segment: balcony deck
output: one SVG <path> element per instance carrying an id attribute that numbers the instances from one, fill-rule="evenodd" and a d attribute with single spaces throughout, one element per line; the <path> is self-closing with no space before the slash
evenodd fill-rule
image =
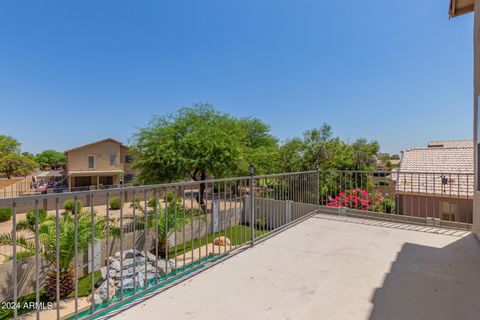
<path id="1" fill-rule="evenodd" d="M 165 291 L 113 315 L 114 319 L 152 319 L 160 317 L 167 319 L 347 319 L 477 319 L 480 315 L 480 242 L 469 232 L 450 230 L 371 220 L 323 215 L 316 215 L 197 275 Z"/>

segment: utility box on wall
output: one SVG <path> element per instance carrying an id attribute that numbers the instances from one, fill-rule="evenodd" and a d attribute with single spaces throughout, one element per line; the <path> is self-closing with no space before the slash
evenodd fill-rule
<path id="1" fill-rule="evenodd" d="M 212 228 L 213 232 L 218 232 L 219 230 L 219 202 L 218 200 L 214 200 L 212 203 Z"/>
<path id="2" fill-rule="evenodd" d="M 92 244 L 94 245 L 90 245 L 88 249 L 88 272 L 90 273 L 94 271 L 100 270 L 102 264 L 101 263 L 101 259 L 102 247 L 101 245 L 102 241 L 97 241 Z M 93 271 L 92 268 L 92 259 L 93 261 Z M 93 253 L 92 251 L 93 248 Z"/>

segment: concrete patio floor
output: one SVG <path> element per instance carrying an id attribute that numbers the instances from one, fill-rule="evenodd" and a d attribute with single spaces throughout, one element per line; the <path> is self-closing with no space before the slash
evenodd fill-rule
<path id="1" fill-rule="evenodd" d="M 360 219 L 321 215 L 317 215 L 177 285 L 114 316 L 115 319 L 222 319 L 394 319 L 480 319 L 480 243 L 471 233 Z"/>

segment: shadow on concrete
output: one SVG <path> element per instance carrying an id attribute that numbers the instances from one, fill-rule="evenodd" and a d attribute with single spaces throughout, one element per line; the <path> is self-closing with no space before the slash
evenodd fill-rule
<path id="1" fill-rule="evenodd" d="M 468 234 L 457 241 L 442 248 L 437 248 L 408 243 L 404 244 L 389 272 L 385 277 L 382 287 L 375 290 L 372 298 L 373 308 L 370 316 L 371 320 L 437 319 L 463 319 L 480 319 L 480 243 L 473 234 Z"/>

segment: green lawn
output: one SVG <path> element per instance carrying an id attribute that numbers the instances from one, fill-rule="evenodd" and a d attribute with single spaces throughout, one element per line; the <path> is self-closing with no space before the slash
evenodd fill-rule
<path id="1" fill-rule="evenodd" d="M 91 288 L 91 273 L 90 273 L 78 279 L 78 296 L 81 297 L 87 296 L 90 294 Z M 95 271 L 94 279 L 96 283 L 100 278 L 101 276 L 101 271 Z M 67 297 L 75 297 L 75 291 L 74 291 Z"/>
<path id="2" fill-rule="evenodd" d="M 216 238 L 221 236 L 225 236 L 231 240 L 232 245 L 240 245 L 250 240 L 250 227 L 243 225 L 239 225 L 217 232 L 213 234 L 209 234 L 208 237 L 204 236 L 200 238 L 194 239 L 192 249 L 192 241 L 187 241 L 185 244 L 185 249 L 183 244 L 176 245 L 176 252 L 177 256 L 183 254 L 184 250 L 187 252 L 205 245 L 212 242 Z M 267 232 L 263 230 L 255 230 L 255 236 L 258 237 Z M 169 250 L 169 256 L 172 257 L 175 255 L 175 247 L 171 247 Z"/>

